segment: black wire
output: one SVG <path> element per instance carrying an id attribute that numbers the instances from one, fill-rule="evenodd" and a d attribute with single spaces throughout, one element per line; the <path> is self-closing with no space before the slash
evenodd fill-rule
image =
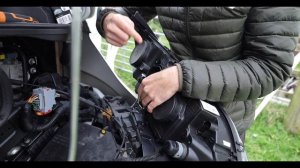
<path id="1" fill-rule="evenodd" d="M 40 77 L 43 75 L 50 75 L 51 77 L 51 79 L 53 83 L 55 88 L 57 88 L 57 85 L 53 76 L 52 73 L 46 72 L 48 73 L 44 73 L 35 78 L 32 83 L 35 84 L 35 83 L 39 76 Z M 27 83 L 26 81 L 25 83 Z"/>
<path id="2" fill-rule="evenodd" d="M 43 87 L 41 85 L 37 85 L 23 82 L 18 80 L 12 79 L 10 79 L 10 80 L 13 86 L 14 85 L 19 85 L 24 84 L 25 85 L 39 87 Z"/>
<path id="3" fill-rule="evenodd" d="M 124 144 L 125 144 L 126 137 L 127 137 L 124 131 L 126 131 L 122 128 L 124 127 L 120 127 L 122 131 L 123 136 L 121 146 L 120 144 L 120 148 L 117 149 L 117 152 L 114 158 L 115 160 L 118 159 L 120 153 Z"/>
<path id="4" fill-rule="evenodd" d="M 53 76 L 51 72 L 50 75 L 54 84 L 55 88 L 57 88 L 57 85 Z"/>
<path id="5" fill-rule="evenodd" d="M 82 97 L 79 97 L 79 99 L 81 102 L 96 108 L 109 115 L 110 116 L 112 115 L 108 113 L 103 109 L 103 108 L 98 106 L 94 104 L 95 103 L 91 101 Z M 70 96 L 70 94 L 64 91 L 56 89 L 56 92 L 66 95 L 66 96 Z"/>

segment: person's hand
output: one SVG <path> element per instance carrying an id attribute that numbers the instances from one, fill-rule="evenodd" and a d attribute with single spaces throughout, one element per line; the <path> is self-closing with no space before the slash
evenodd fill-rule
<path id="1" fill-rule="evenodd" d="M 129 17 L 120 14 L 114 13 L 109 13 L 104 19 L 103 24 L 103 28 L 106 40 L 109 43 L 116 46 L 121 47 L 127 44 L 128 41 L 132 36 L 136 42 L 140 44 L 141 42 L 142 44 L 142 38 L 138 32 L 134 29 L 134 24 L 130 19 Z"/>
<path id="2" fill-rule="evenodd" d="M 151 113 L 153 112 L 153 109 L 161 104 L 166 101 L 174 95 L 179 89 L 178 71 L 176 66 L 173 66 L 156 73 L 154 73 L 143 79 L 138 89 L 138 95 L 143 106 L 143 107 L 147 107 L 147 111 Z"/>

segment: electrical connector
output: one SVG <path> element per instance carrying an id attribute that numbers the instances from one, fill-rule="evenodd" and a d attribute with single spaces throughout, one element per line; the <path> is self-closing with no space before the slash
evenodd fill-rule
<path id="1" fill-rule="evenodd" d="M 55 106 L 56 104 L 55 96 L 56 98 L 57 96 L 55 89 L 53 89 L 45 87 L 41 87 L 33 90 L 33 95 L 37 95 L 38 97 L 38 98 L 34 100 L 32 104 L 33 104 L 33 110 L 39 115 L 45 115 L 51 112 L 52 112 L 54 104 Z"/>

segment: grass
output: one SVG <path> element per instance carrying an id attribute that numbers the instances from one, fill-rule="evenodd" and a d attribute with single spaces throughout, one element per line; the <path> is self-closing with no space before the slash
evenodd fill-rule
<path id="1" fill-rule="evenodd" d="M 132 76 L 132 74 L 129 75 L 129 73 L 118 69 L 115 70 L 115 71 L 117 75 L 121 78 L 125 85 L 129 87 L 129 90 L 130 88 L 133 92 L 135 90 L 135 86 L 137 82 L 136 81 Z"/>
<path id="2" fill-rule="evenodd" d="M 296 67 L 295 69 L 299 71 L 300 71 L 300 62 Z"/>
<path id="3" fill-rule="evenodd" d="M 300 136 L 293 135 L 287 132 L 284 127 L 283 121 L 288 107 L 273 103 L 269 103 L 264 110 L 257 118 L 246 134 L 246 140 L 245 145 L 248 158 L 251 161 L 300 161 Z"/>

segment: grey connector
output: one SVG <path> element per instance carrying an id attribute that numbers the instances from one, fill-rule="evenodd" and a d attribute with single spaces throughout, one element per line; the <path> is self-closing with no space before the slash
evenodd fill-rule
<path id="1" fill-rule="evenodd" d="M 33 102 L 33 107 L 34 111 L 39 112 L 46 114 L 51 112 L 53 108 L 53 107 L 56 103 L 55 99 L 56 95 L 56 93 L 55 89 L 53 89 L 45 87 L 41 87 L 33 90 L 33 95 L 37 95 L 38 97 L 38 99 Z"/>

